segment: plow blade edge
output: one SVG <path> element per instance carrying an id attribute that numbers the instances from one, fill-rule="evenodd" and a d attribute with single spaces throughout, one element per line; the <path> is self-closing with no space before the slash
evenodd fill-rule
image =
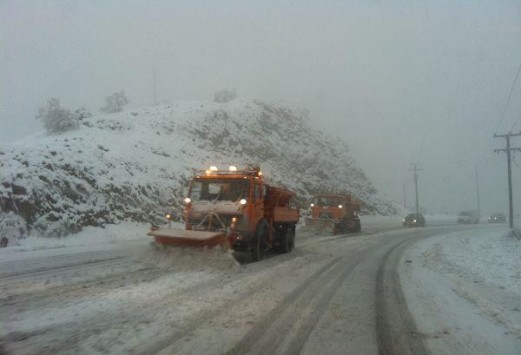
<path id="1" fill-rule="evenodd" d="M 322 229 L 334 229 L 336 224 L 334 220 L 332 219 L 326 219 L 310 218 L 306 218 L 305 221 L 305 225 L 310 226 L 311 226 Z"/>
<path id="2" fill-rule="evenodd" d="M 151 231 L 147 234 L 154 237 L 156 243 L 167 246 L 177 246 L 200 247 L 227 246 L 227 239 L 225 234 L 221 232 L 195 231 L 191 230 L 169 229 L 159 229 L 157 230 Z"/>

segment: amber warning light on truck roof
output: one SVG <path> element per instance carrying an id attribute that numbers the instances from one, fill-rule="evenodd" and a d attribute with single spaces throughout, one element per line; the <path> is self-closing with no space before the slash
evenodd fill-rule
<path id="1" fill-rule="evenodd" d="M 219 167 L 211 165 L 208 170 L 204 170 L 204 174 L 209 175 L 218 175 L 235 174 L 242 173 L 240 174 L 251 175 L 258 177 L 263 176 L 263 174 L 260 170 L 260 168 L 256 166 L 254 167 L 249 167 L 243 170 L 239 171 L 236 165 L 230 165 L 227 170 L 223 170 L 219 169 Z"/>

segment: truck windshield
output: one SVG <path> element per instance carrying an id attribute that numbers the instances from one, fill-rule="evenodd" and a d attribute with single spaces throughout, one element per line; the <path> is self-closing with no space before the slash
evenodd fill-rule
<path id="1" fill-rule="evenodd" d="M 199 179 L 192 182 L 190 197 L 192 201 L 231 201 L 235 202 L 243 198 L 247 199 L 249 190 L 249 180 L 245 179 Z"/>

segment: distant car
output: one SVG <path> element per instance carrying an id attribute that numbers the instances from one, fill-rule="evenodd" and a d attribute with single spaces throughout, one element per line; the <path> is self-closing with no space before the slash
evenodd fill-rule
<path id="1" fill-rule="evenodd" d="M 425 227 L 425 219 L 423 215 L 421 214 L 408 214 L 403 220 L 403 227 L 411 227 L 418 226 Z"/>
<path id="2" fill-rule="evenodd" d="M 463 211 L 458 214 L 457 221 L 458 224 L 475 224 L 479 223 L 480 219 L 480 215 L 478 211 Z"/>
<path id="3" fill-rule="evenodd" d="M 505 214 L 501 213 L 497 213 L 490 215 L 488 218 L 488 223 L 504 223 L 506 222 L 506 218 Z"/>

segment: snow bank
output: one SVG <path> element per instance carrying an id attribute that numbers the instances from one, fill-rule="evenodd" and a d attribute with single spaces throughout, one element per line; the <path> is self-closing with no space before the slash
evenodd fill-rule
<path id="1" fill-rule="evenodd" d="M 471 276 L 479 282 L 483 282 L 518 293 L 521 301 L 521 242 L 509 235 L 509 229 L 505 226 L 496 227 L 488 226 L 486 228 L 464 232 L 460 232 L 447 235 L 433 244 L 431 250 L 424 252 L 425 257 L 429 260 L 428 265 L 431 269 L 444 273 L 457 271 L 461 274 Z"/>
<path id="2" fill-rule="evenodd" d="M 400 268 L 400 273 L 405 295 L 412 314 L 415 314 L 418 327 L 434 353 L 446 353 L 450 348 L 452 353 L 501 354 L 521 354 L 521 245 L 521 241 L 511 237 L 507 226 L 485 226 L 481 225 L 480 229 L 474 229 L 444 235 L 427 239 L 418 243 L 404 255 Z"/>

